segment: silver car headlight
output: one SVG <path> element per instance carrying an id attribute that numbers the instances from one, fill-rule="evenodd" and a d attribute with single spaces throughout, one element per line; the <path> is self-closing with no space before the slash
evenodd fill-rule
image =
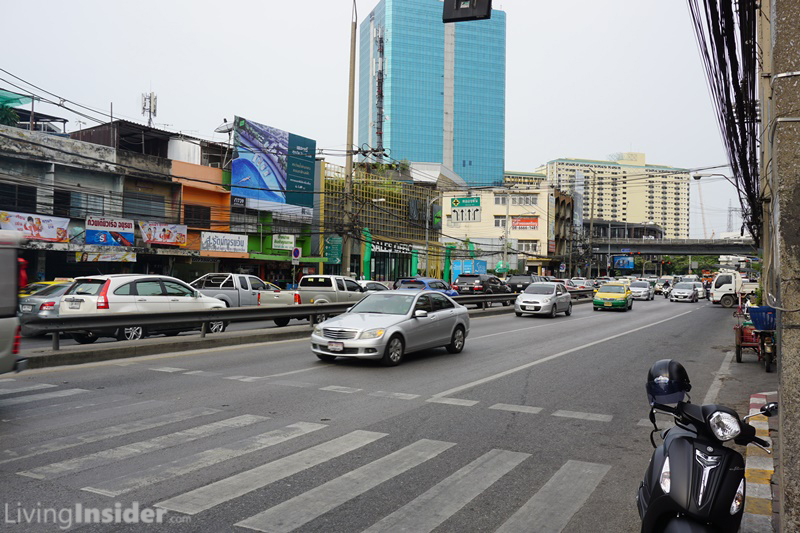
<path id="1" fill-rule="evenodd" d="M 313 334 L 319 336 L 323 336 L 323 329 L 320 325 L 316 325 L 313 330 Z"/>
<path id="2" fill-rule="evenodd" d="M 716 438 L 721 441 L 726 441 L 734 438 L 740 434 L 741 429 L 738 421 L 736 417 L 725 412 L 717 411 L 712 414 L 708 423 Z"/>
<path id="3" fill-rule="evenodd" d="M 364 340 L 381 338 L 386 330 L 383 329 L 373 329 L 364 331 L 360 334 L 359 339 Z"/>

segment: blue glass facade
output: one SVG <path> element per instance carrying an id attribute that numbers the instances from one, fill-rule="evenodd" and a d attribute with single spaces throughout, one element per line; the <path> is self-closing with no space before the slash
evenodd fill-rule
<path id="1" fill-rule="evenodd" d="M 442 4 L 439 0 L 381 0 L 360 25 L 360 44 L 358 145 L 377 146 L 376 129 L 377 73 L 381 66 L 376 38 L 381 30 L 384 38 L 383 85 L 383 146 L 393 160 L 446 163 L 444 154 L 452 153 L 452 169 L 471 185 L 502 183 L 504 167 L 505 93 L 505 12 L 494 10 L 490 20 L 455 23 L 454 46 L 448 59 L 445 50 L 445 24 L 441 22 Z M 453 66 L 453 91 L 448 102 L 445 77 L 448 60 Z M 452 110 L 452 146 L 446 147 L 445 120 Z"/>

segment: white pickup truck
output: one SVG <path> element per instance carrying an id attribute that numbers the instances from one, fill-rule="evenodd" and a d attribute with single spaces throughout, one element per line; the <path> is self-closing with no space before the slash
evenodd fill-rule
<path id="1" fill-rule="evenodd" d="M 243 274 L 225 273 L 209 273 L 193 281 L 190 285 L 205 295 L 223 300 L 227 307 L 294 305 L 299 302 L 296 291 L 284 291 L 272 283 L 266 282 L 255 276 Z M 274 319 L 276 325 L 283 327 L 289 323 L 289 318 Z"/>
<path id="2" fill-rule="evenodd" d="M 721 270 L 716 275 L 712 283 L 712 287 L 710 293 L 712 303 L 719 304 L 726 308 L 730 308 L 738 304 L 739 296 L 744 298 L 755 293 L 758 289 L 758 282 L 745 281 L 741 274 L 734 270 Z"/>

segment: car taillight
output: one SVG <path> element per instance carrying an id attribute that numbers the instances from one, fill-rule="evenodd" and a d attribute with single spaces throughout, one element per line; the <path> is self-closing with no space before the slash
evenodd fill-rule
<path id="1" fill-rule="evenodd" d="M 298 305 L 301 304 L 301 301 L 299 293 L 295 293 L 294 296 L 294 303 Z"/>
<path id="2" fill-rule="evenodd" d="M 100 291 L 98 295 L 96 309 L 110 309 L 108 300 L 107 296 L 107 292 L 110 285 L 110 280 L 107 280 L 104 284 Z"/>
<path id="3" fill-rule="evenodd" d="M 50 311 L 54 309 L 56 304 L 55 302 L 45 302 L 40 305 L 40 311 Z"/>
<path id="4" fill-rule="evenodd" d="M 480 290 L 482 289 L 482 285 L 479 285 L 477 284 L 473 286 L 473 289 L 476 290 Z"/>
<path id="5" fill-rule="evenodd" d="M 17 326 L 12 347 L 12 355 L 15 355 L 19 353 L 20 339 L 20 328 L 21 327 Z"/>
<path id="6" fill-rule="evenodd" d="M 458 285 L 454 283 L 452 284 L 451 285 L 451 289 L 456 290 L 458 290 Z"/>

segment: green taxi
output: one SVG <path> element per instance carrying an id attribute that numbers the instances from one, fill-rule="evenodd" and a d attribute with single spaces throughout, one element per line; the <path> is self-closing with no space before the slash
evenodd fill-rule
<path id="1" fill-rule="evenodd" d="M 595 292 L 593 300 L 593 308 L 595 312 L 602 309 L 613 309 L 625 311 L 632 309 L 633 303 L 633 299 L 629 284 L 620 283 L 608 283 L 602 286 Z"/>

